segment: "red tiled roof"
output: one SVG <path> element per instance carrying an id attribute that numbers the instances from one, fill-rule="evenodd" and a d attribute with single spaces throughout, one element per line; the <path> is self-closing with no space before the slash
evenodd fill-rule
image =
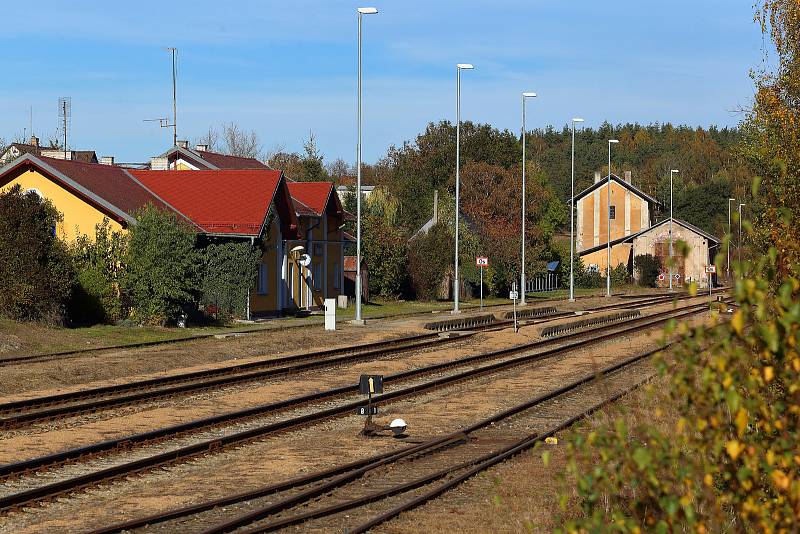
<path id="1" fill-rule="evenodd" d="M 168 208 L 160 200 L 131 178 L 124 169 L 115 166 L 58 159 L 38 156 L 39 160 L 71 179 L 97 196 L 131 216 L 136 211 L 144 207 L 148 204 L 152 204 L 157 207 Z"/>
<path id="2" fill-rule="evenodd" d="M 270 168 L 260 161 L 254 158 L 226 155 L 218 153 L 206 151 L 192 151 L 200 157 L 220 169 L 256 169 L 269 170 Z"/>
<path id="3" fill-rule="evenodd" d="M 264 222 L 269 207 L 281 178 L 281 172 L 272 170 L 226 170 L 170 171 L 129 170 L 133 176 L 200 227 L 204 232 L 215 234 L 258 235 Z"/>
<path id="4" fill-rule="evenodd" d="M 293 199 L 312 210 L 314 215 L 321 216 L 326 208 L 330 196 L 333 190 L 333 182 L 288 182 L 289 191 Z M 298 214 L 303 214 L 301 210 L 299 204 L 297 207 Z"/>

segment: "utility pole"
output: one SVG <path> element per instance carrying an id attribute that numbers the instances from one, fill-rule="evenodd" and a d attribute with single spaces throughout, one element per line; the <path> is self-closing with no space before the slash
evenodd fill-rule
<path id="1" fill-rule="evenodd" d="M 177 113 L 176 109 L 177 107 L 176 103 L 177 99 L 176 88 L 176 75 L 177 77 L 176 62 L 177 48 L 173 47 L 166 48 L 166 50 L 172 53 L 172 77 L 173 99 L 173 119 L 172 123 L 173 131 L 173 146 L 177 146 Z"/>

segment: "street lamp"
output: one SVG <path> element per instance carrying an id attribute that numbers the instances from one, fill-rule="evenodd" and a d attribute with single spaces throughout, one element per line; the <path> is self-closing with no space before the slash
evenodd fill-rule
<path id="1" fill-rule="evenodd" d="M 357 185 L 356 189 L 357 199 L 357 222 L 356 237 L 357 241 L 355 294 L 356 304 L 354 324 L 363 325 L 364 323 L 361 313 L 362 296 L 361 265 L 361 209 L 362 197 L 361 186 L 362 138 L 362 19 L 363 15 L 373 14 L 377 14 L 378 10 L 373 7 L 363 7 L 357 8 L 358 18 L 358 76 L 357 117 L 358 129 L 357 152 Z"/>
<path id="2" fill-rule="evenodd" d="M 571 180 L 570 227 L 570 285 L 569 302 L 574 302 L 574 277 L 573 269 L 574 237 L 574 210 L 575 206 L 574 199 L 575 156 L 575 124 L 584 122 L 584 118 L 572 118 L 572 141 L 571 164 Z"/>
<path id="3" fill-rule="evenodd" d="M 471 70 L 475 68 L 472 64 L 464 63 L 459 63 L 457 66 L 457 113 L 456 136 L 456 177 L 455 210 L 455 243 L 454 266 L 454 308 L 451 313 L 456 314 L 460 313 L 459 308 L 459 280 L 458 276 L 459 258 L 459 209 L 460 187 L 460 104 L 461 70 Z"/>
<path id="4" fill-rule="evenodd" d="M 728 198 L 728 229 L 729 241 L 727 249 L 727 258 L 726 275 L 729 281 L 730 277 L 730 240 L 732 239 L 731 216 L 731 202 L 737 200 L 734 198 Z"/>
<path id="5" fill-rule="evenodd" d="M 607 278 L 607 292 L 606 297 L 611 298 L 611 233 L 610 229 L 611 211 L 611 145 L 619 143 L 619 141 L 615 139 L 610 139 L 608 142 L 608 166 L 607 189 Z"/>
<path id="6" fill-rule="evenodd" d="M 522 264 L 521 267 L 521 300 L 520 305 L 525 305 L 526 288 L 525 269 L 525 236 L 526 202 L 526 129 L 525 120 L 526 98 L 534 98 L 537 96 L 535 92 L 523 92 L 522 95 L 522 183 L 522 234 L 521 257 Z"/>
<path id="7" fill-rule="evenodd" d="M 742 218 L 742 207 L 747 205 L 744 203 L 740 203 L 738 207 L 739 218 L 738 247 L 738 260 L 740 264 L 740 270 L 741 268 L 741 250 Z"/>
<path id="8" fill-rule="evenodd" d="M 670 268 L 669 273 L 669 290 L 673 291 L 673 276 L 672 272 L 673 250 L 673 233 L 672 229 L 673 209 L 673 178 L 674 174 L 680 171 L 676 169 L 672 169 L 670 172 L 670 210 L 669 233 L 669 264 Z"/>

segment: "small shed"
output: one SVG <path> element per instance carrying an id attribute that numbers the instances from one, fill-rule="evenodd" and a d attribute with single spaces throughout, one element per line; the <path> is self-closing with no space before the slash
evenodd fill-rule
<path id="1" fill-rule="evenodd" d="M 355 298 L 356 278 L 356 256 L 344 256 L 344 293 L 349 297 Z M 369 289 L 369 272 L 366 262 L 362 256 L 361 265 L 362 299 L 363 302 L 369 302 L 370 298 Z"/>

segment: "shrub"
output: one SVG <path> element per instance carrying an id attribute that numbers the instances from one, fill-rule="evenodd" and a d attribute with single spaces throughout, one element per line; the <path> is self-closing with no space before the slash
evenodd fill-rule
<path id="1" fill-rule="evenodd" d="M 630 276 L 628 272 L 627 268 L 625 264 L 619 263 L 615 268 L 611 269 L 611 286 L 618 286 L 626 284 L 630 282 Z"/>
<path id="2" fill-rule="evenodd" d="M 363 217 L 362 249 L 369 271 L 370 294 L 388 298 L 397 298 L 401 293 L 407 277 L 408 246 L 406 240 L 395 227 L 391 226 L 381 217 L 373 215 Z"/>
<path id="3" fill-rule="evenodd" d="M 205 306 L 215 308 L 217 319 L 227 320 L 234 316 L 243 316 L 246 311 L 247 296 L 254 283 L 257 273 L 262 251 L 259 247 L 255 247 L 246 242 L 235 243 L 213 244 L 207 246 L 201 251 L 203 259 L 203 267 L 200 302 Z"/>
<path id="4" fill-rule="evenodd" d="M 734 295 L 740 307 L 729 321 L 720 321 L 712 330 L 680 324 L 681 341 L 672 360 L 662 359 L 659 365 L 662 375 L 670 377 L 669 403 L 654 410 L 654 419 L 629 428 L 622 418 L 584 436 L 570 437 L 568 474 L 576 478 L 575 490 L 582 509 L 582 518 L 565 521 L 563 532 L 601 532 L 612 528 L 616 532 L 791 532 L 800 516 L 800 460 L 797 447 L 800 422 L 800 281 L 787 276 L 776 290 L 777 254 L 773 248 L 755 271 L 762 274 L 750 279 L 737 278 Z M 675 424 L 663 429 L 664 410 L 674 411 Z"/>
<path id="5" fill-rule="evenodd" d="M 412 288 L 419 300 L 433 300 L 438 298 L 446 275 L 452 271 L 453 253 L 454 244 L 452 235 L 447 225 L 443 223 L 438 223 L 431 227 L 427 234 L 418 236 L 413 239 L 409 248 L 409 274 Z"/>
<path id="6" fill-rule="evenodd" d="M 104 219 L 102 223 L 96 226 L 94 240 L 82 234 L 70 248 L 77 270 L 77 277 L 70 301 L 69 311 L 70 321 L 81 324 L 108 323 L 112 324 L 121 318 L 122 312 L 119 283 L 119 279 L 123 266 L 123 259 L 127 246 L 127 238 L 120 232 L 112 231 L 108 219 Z"/>
<path id="7" fill-rule="evenodd" d="M 661 263 L 659 258 L 651 254 L 643 254 L 635 256 L 634 260 L 634 268 L 638 278 L 639 285 L 646 287 L 656 287 L 657 278 L 662 269 Z"/>
<path id="8" fill-rule="evenodd" d="M 20 186 L 16 185 L 0 195 L 0 315 L 17 320 L 39 320 L 52 323 L 61 323 L 64 318 L 65 304 L 69 296 L 74 277 L 73 265 L 66 245 L 56 237 L 56 228 L 62 217 L 50 202 L 33 193 L 23 193 Z"/>
<path id="9" fill-rule="evenodd" d="M 197 289 L 199 278 L 199 254 L 195 247 L 196 236 L 193 229 L 174 214 L 149 205 L 137 214 L 137 224 L 131 227 L 128 249 L 124 261 L 126 268 L 121 279 L 123 294 L 130 309 L 132 318 L 141 324 L 162 325 L 174 321 L 182 311 L 190 307 L 197 299 Z"/>

